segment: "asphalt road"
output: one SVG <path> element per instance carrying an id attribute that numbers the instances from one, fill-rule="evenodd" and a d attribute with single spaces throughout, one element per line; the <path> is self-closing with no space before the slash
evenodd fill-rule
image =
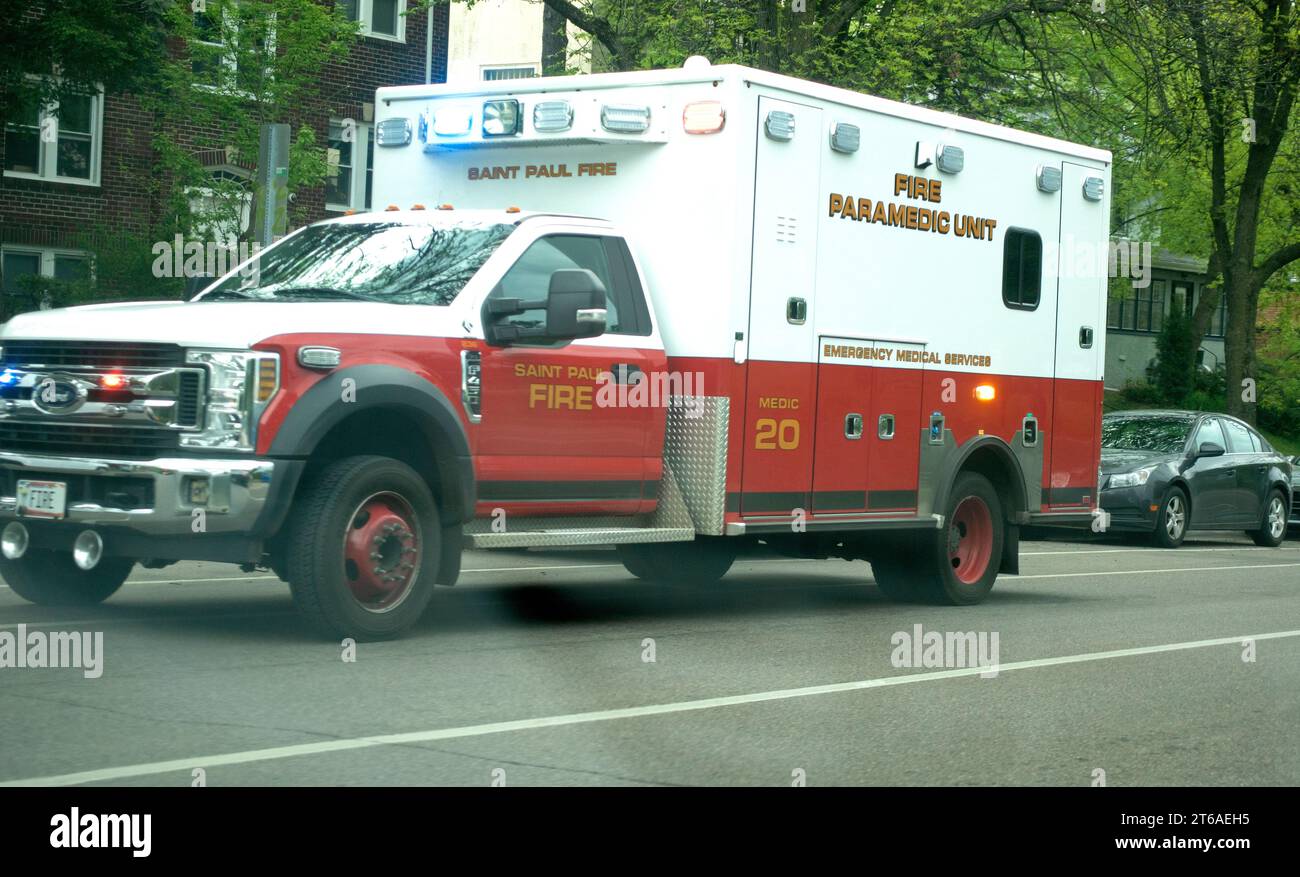
<path id="1" fill-rule="evenodd" d="M 98 608 L 75 610 L 35 607 L 0 587 L 0 630 L 103 632 L 102 675 L 92 679 L 81 669 L 0 668 L 0 782 L 188 786 L 198 774 L 207 785 L 792 785 L 1091 785 L 1103 774 L 1107 785 L 1300 785 L 1300 541 L 1260 550 L 1238 534 L 1211 534 L 1170 552 L 1117 541 L 1022 543 L 1022 576 L 1002 576 L 986 604 L 962 609 L 889 604 L 872 584 L 867 563 L 759 558 L 739 562 L 721 585 L 705 592 L 644 584 L 625 573 L 611 552 L 477 552 L 466 556 L 461 585 L 439 590 L 423 622 L 402 641 L 356 645 L 355 656 L 308 633 L 294 615 L 286 586 L 273 577 L 216 564 L 184 563 L 159 571 L 139 570 L 117 596 Z M 896 637 L 916 632 L 985 634 L 986 658 L 997 661 L 997 675 L 953 653 L 944 667 L 902 667 Z"/>

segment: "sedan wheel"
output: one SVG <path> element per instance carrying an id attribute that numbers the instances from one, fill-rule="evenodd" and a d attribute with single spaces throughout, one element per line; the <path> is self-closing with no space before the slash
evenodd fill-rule
<path id="1" fill-rule="evenodd" d="M 1265 547 L 1276 547 L 1280 545 L 1285 537 L 1287 525 L 1287 509 L 1285 499 L 1281 492 L 1274 489 L 1269 495 L 1260 526 L 1257 530 L 1247 531 L 1257 545 Z"/>
<path id="2" fill-rule="evenodd" d="M 1186 495 L 1180 487 L 1174 487 L 1166 494 L 1157 517 L 1153 541 L 1159 547 L 1176 548 L 1184 541 L 1188 523 L 1188 505 Z"/>

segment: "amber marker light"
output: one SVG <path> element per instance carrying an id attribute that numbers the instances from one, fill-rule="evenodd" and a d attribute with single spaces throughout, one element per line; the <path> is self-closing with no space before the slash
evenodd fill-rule
<path id="1" fill-rule="evenodd" d="M 992 401 L 995 397 L 996 393 L 994 385 L 982 384 L 975 387 L 975 396 L 978 401 Z"/>
<path id="2" fill-rule="evenodd" d="M 722 103 L 718 101 L 700 101 L 687 104 L 683 111 L 683 126 L 686 133 L 691 134 L 707 134 L 716 133 L 722 130 L 725 124 L 726 115 Z"/>

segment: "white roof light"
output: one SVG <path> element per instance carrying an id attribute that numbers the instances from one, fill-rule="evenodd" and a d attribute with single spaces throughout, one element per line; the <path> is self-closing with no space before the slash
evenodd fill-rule
<path id="1" fill-rule="evenodd" d="M 1101 201 L 1104 191 L 1104 183 L 1102 178 L 1089 176 L 1084 179 L 1083 186 L 1083 194 L 1086 199 L 1092 201 Z"/>
<path id="2" fill-rule="evenodd" d="M 1036 186 L 1041 192 L 1052 193 L 1059 191 L 1062 185 L 1062 173 L 1060 168 L 1052 166 L 1039 165 L 1036 170 Z"/>
<path id="3" fill-rule="evenodd" d="M 648 129 L 650 121 L 650 107 L 643 105 L 607 105 L 602 105 L 601 114 L 601 124 L 606 130 L 623 133 L 641 133 Z"/>
<path id="4" fill-rule="evenodd" d="M 833 150 L 844 153 L 854 153 L 860 148 L 860 128 L 852 124 L 840 122 L 832 124 L 830 139 L 830 145 Z"/>
<path id="5" fill-rule="evenodd" d="M 936 165 L 941 172 L 954 174 L 962 172 L 964 166 L 964 150 L 960 147 L 943 144 L 939 144 L 936 154 Z"/>
<path id="6" fill-rule="evenodd" d="M 558 132 L 567 130 L 572 126 L 574 114 L 573 108 L 567 100 L 552 100 L 537 103 L 534 107 L 532 117 L 534 130 L 538 132 Z"/>
<path id="7" fill-rule="evenodd" d="M 381 147 L 399 147 L 408 145 L 412 139 L 412 126 L 410 120 L 404 117 L 384 119 L 376 125 L 376 144 Z"/>
<path id="8" fill-rule="evenodd" d="M 774 140 L 783 141 L 791 141 L 795 135 L 796 122 L 795 116 L 791 113 L 774 109 L 768 113 L 765 123 L 765 130 L 768 137 Z"/>

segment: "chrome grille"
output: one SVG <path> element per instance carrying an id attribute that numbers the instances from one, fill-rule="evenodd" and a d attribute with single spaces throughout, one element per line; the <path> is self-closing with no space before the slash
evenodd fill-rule
<path id="1" fill-rule="evenodd" d="M 0 450 L 39 453 L 148 459 L 177 448 L 179 443 L 179 434 L 174 431 L 150 427 L 120 426 L 99 426 L 69 423 L 24 423 L 0 419 Z"/>
<path id="2" fill-rule="evenodd" d="M 184 349 L 177 345 L 47 340 L 10 340 L 3 343 L 3 355 L 0 364 L 5 367 L 39 367 L 111 369 L 172 367 L 184 365 Z"/>

